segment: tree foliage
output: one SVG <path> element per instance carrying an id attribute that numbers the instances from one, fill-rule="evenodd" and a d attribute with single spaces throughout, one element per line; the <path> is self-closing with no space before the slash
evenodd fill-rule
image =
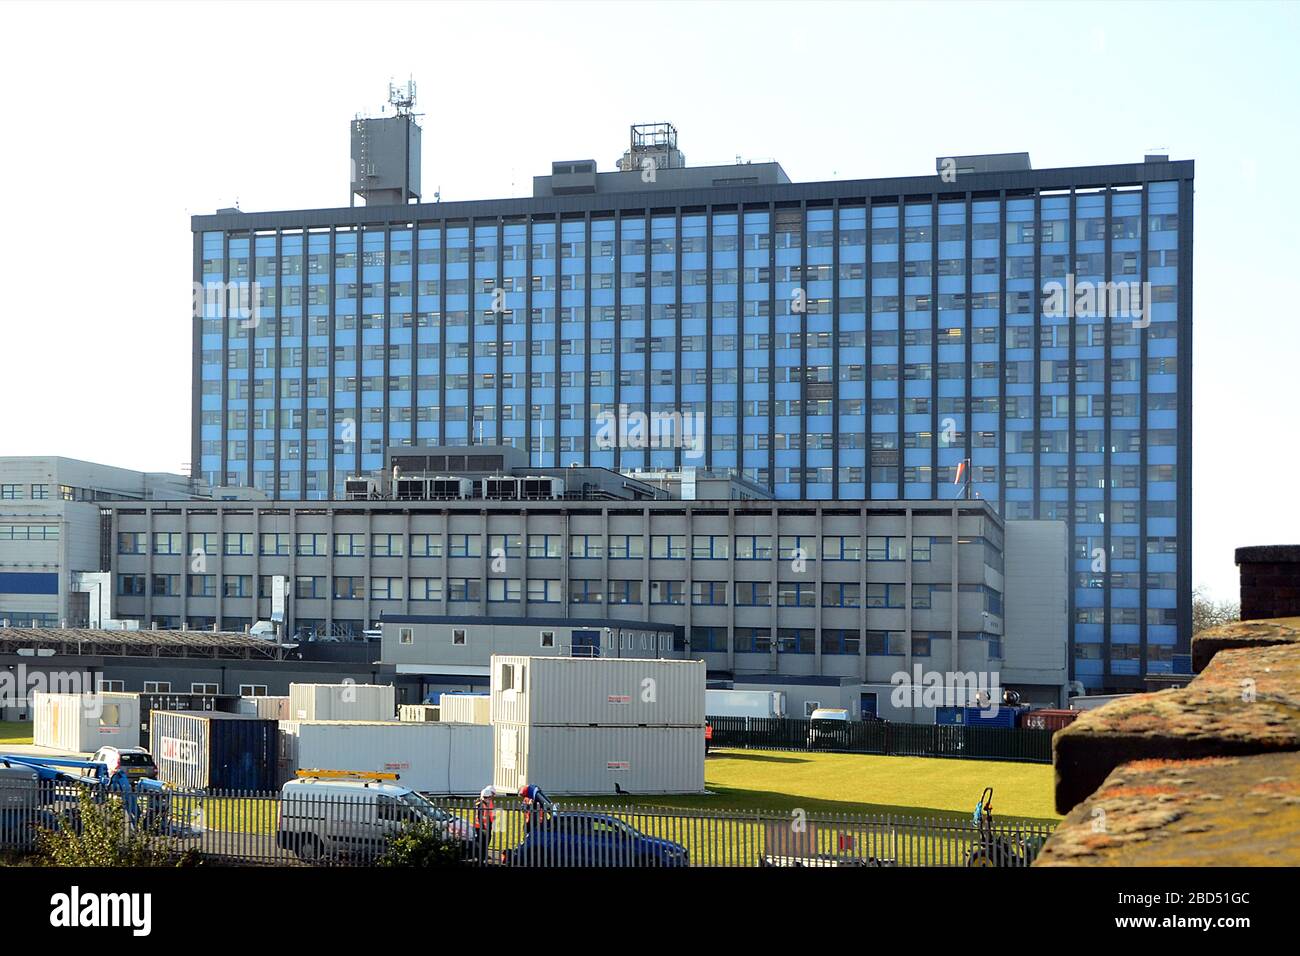
<path id="1" fill-rule="evenodd" d="M 1215 601 L 1209 596 L 1204 587 L 1198 587 L 1193 591 L 1192 613 L 1193 635 L 1209 628 L 1231 623 L 1240 620 L 1240 604 L 1233 601 Z"/>
<path id="2" fill-rule="evenodd" d="M 376 866 L 393 868 L 418 867 L 453 867 L 468 864 L 467 853 L 458 841 L 448 840 L 442 832 L 430 823 L 421 821 L 407 826 L 392 839 L 384 855 L 376 861 Z"/>
<path id="3" fill-rule="evenodd" d="M 40 830 L 37 839 L 38 851 L 43 863 L 52 866 L 91 867 L 160 867 L 176 865 L 192 865 L 199 860 L 196 851 L 179 853 L 174 841 L 160 834 L 154 825 L 129 825 L 125 808 L 119 796 L 109 795 L 98 801 L 90 788 L 80 787 L 76 811 L 60 814 L 56 827 Z"/>

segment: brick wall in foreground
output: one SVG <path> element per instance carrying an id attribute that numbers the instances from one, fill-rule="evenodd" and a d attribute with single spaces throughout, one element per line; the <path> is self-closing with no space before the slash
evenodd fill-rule
<path id="1" fill-rule="evenodd" d="M 1038 856 L 1035 865 L 1132 866 L 1246 865 L 1300 865 L 1300 639 L 1300 616 L 1281 620 L 1245 621 L 1206 631 L 1193 638 L 1193 661 L 1199 674 L 1187 687 L 1127 697 L 1082 715 L 1053 738 L 1057 812 L 1068 814 Z"/>
<path id="2" fill-rule="evenodd" d="M 1300 545 L 1271 545 L 1238 548 L 1235 552 L 1235 561 L 1239 568 L 1240 582 L 1241 619 L 1245 621 L 1288 617 L 1300 615 Z"/>

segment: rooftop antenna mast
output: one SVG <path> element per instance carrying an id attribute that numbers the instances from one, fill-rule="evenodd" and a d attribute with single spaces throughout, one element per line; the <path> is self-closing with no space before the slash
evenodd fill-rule
<path id="1" fill-rule="evenodd" d="M 416 84 L 413 78 L 409 78 L 404 88 L 400 88 L 390 80 L 388 102 L 395 107 L 397 117 L 402 117 L 419 115 L 414 113 L 413 109 L 416 99 Z"/>

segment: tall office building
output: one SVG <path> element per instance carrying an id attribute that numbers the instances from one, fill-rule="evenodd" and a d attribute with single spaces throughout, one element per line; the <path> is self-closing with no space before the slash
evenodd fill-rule
<path id="1" fill-rule="evenodd" d="M 223 212 L 194 218 L 194 282 L 209 293 L 194 322 L 194 473 L 210 484 L 249 485 L 287 500 L 338 497 L 346 476 L 380 470 L 386 447 L 457 443 L 508 444 L 527 449 L 536 467 L 581 464 L 624 470 L 691 467 L 738 472 L 786 499 L 987 499 L 1006 518 L 1061 518 L 1072 530 L 1073 674 L 1089 686 L 1138 686 L 1145 674 L 1170 673 L 1190 634 L 1192 162 L 1147 155 L 1141 163 L 1033 170 L 1026 153 L 939 158 L 933 175 L 793 184 L 776 162 L 690 167 L 668 123 L 636 128 L 616 171 L 598 172 L 595 160 L 557 161 L 525 199 L 417 203 L 418 125 L 401 115 L 367 123 L 407 124 L 396 129 L 353 131 L 353 192 L 366 206 L 268 213 Z"/>

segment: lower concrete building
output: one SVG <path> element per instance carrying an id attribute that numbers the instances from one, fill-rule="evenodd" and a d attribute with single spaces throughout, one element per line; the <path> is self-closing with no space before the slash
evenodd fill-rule
<path id="1" fill-rule="evenodd" d="M 274 614 L 277 587 L 288 587 L 282 608 L 284 632 L 300 639 L 383 628 L 382 662 L 431 677 L 428 689 L 484 674 L 488 656 L 474 649 L 519 641 L 539 647 L 545 630 L 568 629 L 551 639 L 575 644 L 574 632 L 673 633 L 673 652 L 706 661 L 711 677 L 852 688 L 858 705 L 886 715 L 879 697 L 902 673 L 993 674 L 1041 703 L 1060 703 L 1067 680 L 1066 526 L 1056 521 L 1005 522 L 983 501 L 824 502 L 623 500 L 429 501 L 360 500 L 335 502 L 138 502 L 109 506 L 115 615 L 148 627 L 241 630 Z"/>

